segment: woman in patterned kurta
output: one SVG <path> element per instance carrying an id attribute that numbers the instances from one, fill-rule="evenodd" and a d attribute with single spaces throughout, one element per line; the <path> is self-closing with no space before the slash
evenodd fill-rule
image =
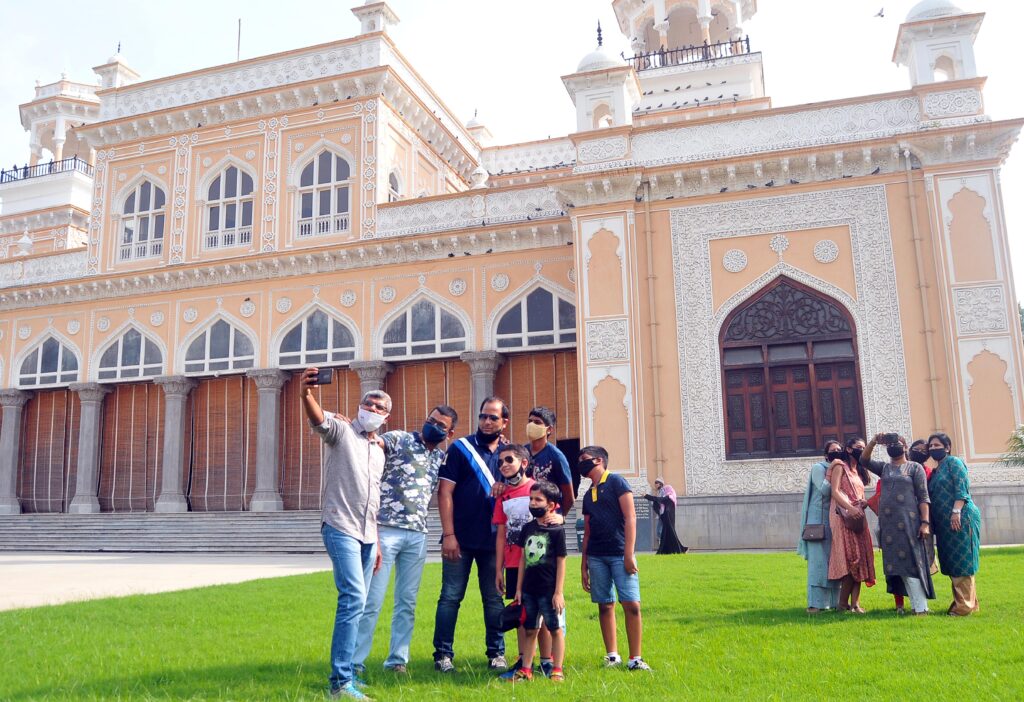
<path id="1" fill-rule="evenodd" d="M 975 576 L 979 566 L 981 516 L 978 508 L 971 498 L 968 471 L 962 460 L 949 454 L 952 442 L 945 433 L 935 433 L 928 438 L 929 455 L 938 465 L 929 479 L 929 491 L 932 501 L 932 518 L 941 572 L 951 578 L 954 601 L 949 607 L 948 615 L 966 616 L 979 609 L 975 586 Z"/>
<path id="2" fill-rule="evenodd" d="M 863 511 L 865 488 L 855 461 L 850 457 L 832 461 L 826 477 L 831 486 L 833 507 L 830 511 L 830 525 L 833 537 L 828 570 L 828 579 L 840 580 L 839 609 L 860 614 L 864 613 L 859 601 L 861 582 L 873 587 L 875 578 L 873 545 L 869 529 L 865 527 L 857 534 L 847 527 L 837 508 L 854 513 Z M 857 441 L 857 448 L 862 448 L 863 439 Z"/>

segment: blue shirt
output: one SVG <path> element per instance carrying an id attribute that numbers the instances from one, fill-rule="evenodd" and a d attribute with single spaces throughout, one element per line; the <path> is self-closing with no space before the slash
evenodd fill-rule
<path id="1" fill-rule="evenodd" d="M 632 493 L 630 486 L 620 475 L 610 473 L 603 484 L 596 484 L 598 500 L 594 502 L 592 489 L 586 489 L 583 499 L 583 514 L 589 517 L 589 536 L 586 555 L 601 556 L 623 556 L 625 543 L 624 532 L 625 518 L 618 499 L 624 494 Z"/>
<path id="2" fill-rule="evenodd" d="M 454 533 L 462 550 L 495 551 L 495 528 L 492 522 L 494 501 L 477 476 L 476 468 L 464 454 L 459 446 L 452 444 L 449 448 L 439 473 L 440 480 L 454 483 L 453 495 L 453 511 Z M 465 437 L 491 472 L 492 478 L 500 475 L 498 468 L 499 453 L 488 451 L 487 446 L 480 446 L 475 435 Z"/>
<path id="3" fill-rule="evenodd" d="M 564 453 L 553 444 L 549 442 L 536 454 L 531 457 L 531 466 L 526 475 L 536 480 L 546 480 L 560 487 L 567 484 L 572 484 L 572 480 L 569 465 Z"/>

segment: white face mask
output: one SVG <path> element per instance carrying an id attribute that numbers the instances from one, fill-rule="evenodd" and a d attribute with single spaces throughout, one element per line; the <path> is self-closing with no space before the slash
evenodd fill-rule
<path id="1" fill-rule="evenodd" d="M 368 432 L 374 432 L 383 424 L 387 417 L 385 416 L 360 407 L 358 411 L 358 420 L 361 427 Z"/>

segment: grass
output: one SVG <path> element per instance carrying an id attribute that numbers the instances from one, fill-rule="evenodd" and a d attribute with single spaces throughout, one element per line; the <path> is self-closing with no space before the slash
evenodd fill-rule
<path id="1" fill-rule="evenodd" d="M 804 614 L 805 563 L 794 554 L 708 554 L 642 557 L 640 563 L 645 622 L 644 654 L 656 671 L 653 675 L 601 669 L 602 647 L 595 609 L 578 585 L 578 559 L 569 562 L 567 679 L 561 687 L 542 679 L 516 687 L 496 681 L 486 670 L 479 599 L 472 580 L 456 632 L 457 674 L 443 678 L 432 672 L 432 624 L 441 566 L 428 564 L 420 596 L 409 677 L 402 680 L 379 670 L 387 647 L 387 610 L 368 664 L 372 695 L 379 700 L 624 700 L 744 699 L 749 700 L 894 699 L 1024 700 L 1024 548 L 985 550 L 978 582 L 982 612 L 964 619 L 941 616 L 897 618 L 881 583 L 862 596 L 868 616 Z M 0 700 L 76 699 L 163 700 L 302 700 L 323 698 L 335 594 L 328 572 L 154 595 L 117 598 L 0 613 Z M 949 579 L 936 575 L 935 612 L 944 612 L 949 602 Z M 620 612 L 620 651 L 626 650 Z"/>

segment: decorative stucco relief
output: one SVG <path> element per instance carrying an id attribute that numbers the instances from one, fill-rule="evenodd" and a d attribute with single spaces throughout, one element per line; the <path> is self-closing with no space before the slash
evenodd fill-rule
<path id="1" fill-rule="evenodd" d="M 559 166 L 572 166 L 576 161 L 576 148 L 569 139 L 557 139 L 536 143 L 496 147 L 483 150 L 480 156 L 480 161 L 490 174 L 495 174 L 534 170 Z"/>
<path id="2" fill-rule="evenodd" d="M 976 114 L 982 110 L 982 100 L 980 92 L 975 89 L 969 88 L 958 90 L 930 93 L 924 97 L 924 109 L 927 116 L 934 118 Z"/>
<path id="3" fill-rule="evenodd" d="M 582 163 L 602 162 L 625 157 L 628 151 L 629 143 L 627 137 L 623 135 L 617 135 L 606 138 L 584 141 L 578 145 L 578 160 Z"/>
<path id="4" fill-rule="evenodd" d="M 910 413 L 902 339 L 890 332 L 900 326 L 885 189 L 881 185 L 718 204 L 679 208 L 670 213 L 675 276 L 677 327 L 687 488 L 690 495 L 790 492 L 803 489 L 808 460 L 776 459 L 752 461 L 725 461 L 720 359 L 714 341 L 728 313 L 749 296 L 783 274 L 833 297 L 847 307 L 857 328 L 866 430 L 884 426 L 903 433 L 910 430 Z M 705 253 L 712 239 L 848 225 L 855 247 L 853 252 L 857 300 L 832 285 L 782 261 L 731 298 L 720 310 L 714 309 L 710 258 Z"/>
<path id="5" fill-rule="evenodd" d="M 627 319 L 617 319 L 615 320 L 586 321 L 586 345 L 588 362 L 597 363 L 628 360 L 629 356 L 628 334 Z"/>
<path id="6" fill-rule="evenodd" d="M 954 311 L 958 335 L 982 334 L 1007 331 L 1008 325 L 1003 287 L 998 285 L 967 288 L 958 288 L 954 290 Z"/>
<path id="7" fill-rule="evenodd" d="M 743 250 L 737 249 L 730 249 L 724 255 L 722 261 L 723 268 L 731 273 L 737 273 L 742 271 L 748 266 L 748 259 L 746 254 Z"/>
<path id="8" fill-rule="evenodd" d="M 5 287 L 17 285 L 28 285 L 82 277 L 87 274 L 88 255 L 86 251 L 76 251 L 55 255 L 0 264 L 0 287 Z"/>
<path id="9" fill-rule="evenodd" d="M 489 224 L 533 220 L 562 216 L 564 211 L 553 190 L 549 186 L 484 194 L 473 194 L 425 202 L 412 202 L 393 205 L 377 210 L 377 237 L 391 237 L 442 231 Z"/>

